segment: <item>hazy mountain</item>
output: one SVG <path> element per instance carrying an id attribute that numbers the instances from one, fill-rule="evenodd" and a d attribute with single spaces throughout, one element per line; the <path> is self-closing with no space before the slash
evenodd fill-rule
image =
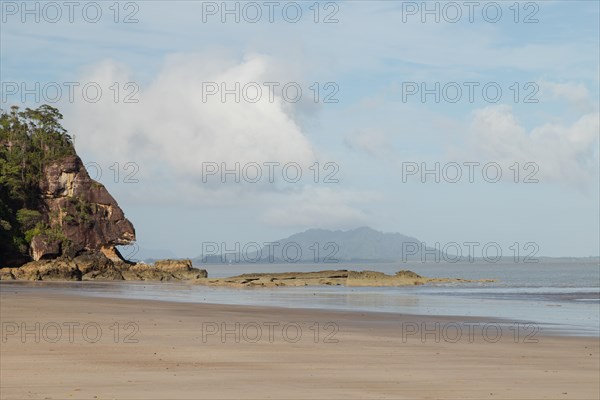
<path id="1" fill-rule="evenodd" d="M 242 243 L 239 254 L 227 253 L 225 262 L 256 263 L 317 262 L 321 263 L 326 262 L 365 261 L 374 262 L 408 260 L 420 259 L 423 245 L 421 240 L 398 233 L 385 233 L 366 227 L 344 231 L 340 230 L 312 229 L 282 239 L 276 240 L 258 250 L 250 246 L 244 252 Z M 208 263 L 223 263 L 223 255 L 213 253 L 201 255 L 193 260 L 195 264 Z M 429 253 L 428 258 L 434 258 L 433 253 Z"/>

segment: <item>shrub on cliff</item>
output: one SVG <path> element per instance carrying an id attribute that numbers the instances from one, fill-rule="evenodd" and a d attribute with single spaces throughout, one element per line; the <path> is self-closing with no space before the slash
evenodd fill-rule
<path id="1" fill-rule="evenodd" d="M 0 110 L 0 267 L 20 262 L 28 257 L 28 245 L 32 237 L 45 228 L 39 212 L 40 204 L 39 182 L 44 166 L 51 162 L 70 155 L 76 155 L 72 140 L 60 123 L 63 116 L 57 109 L 47 105 L 43 105 L 36 109 L 27 108 L 21 112 L 17 106 L 11 107 L 10 111 Z"/>

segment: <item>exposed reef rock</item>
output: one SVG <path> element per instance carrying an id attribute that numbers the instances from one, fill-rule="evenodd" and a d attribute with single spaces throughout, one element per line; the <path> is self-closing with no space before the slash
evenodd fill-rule
<path id="1" fill-rule="evenodd" d="M 110 281 L 189 281 L 194 284 L 210 286 L 221 286 L 242 288 L 247 287 L 314 286 L 323 286 L 327 285 L 363 287 L 406 286 L 440 283 L 492 282 L 495 280 L 470 280 L 450 278 L 431 278 L 423 277 L 411 271 L 400 271 L 391 276 L 381 272 L 369 271 L 331 270 L 312 272 L 254 273 L 225 278 L 208 278 L 206 270 L 194 268 L 190 260 L 161 260 L 152 265 L 141 263 L 137 264 L 120 261 L 114 262 L 101 253 L 87 253 L 71 259 L 64 257 L 53 260 L 34 261 L 17 268 L 0 268 L 0 280 L 66 281 L 87 281 L 91 280 Z"/>
<path id="2" fill-rule="evenodd" d="M 82 281 L 90 280 L 113 281 L 131 280 L 140 281 L 173 281 L 202 279 L 207 277 L 206 270 L 193 268 L 190 260 L 167 260 L 157 261 L 154 265 L 129 263 L 120 261 L 115 262 L 101 253 L 86 253 L 74 258 L 61 257 L 57 259 L 34 261 L 17 268 L 6 268 L 0 269 L 0 280 L 71 281 Z"/>
<path id="3" fill-rule="evenodd" d="M 309 272 L 263 273 L 245 274 L 227 278 L 205 278 L 194 281 L 195 284 L 214 286 L 243 287 L 267 287 L 290 286 L 320 286 L 324 285 L 365 286 L 379 287 L 386 286 L 402 286 L 419 285 L 431 283 L 454 283 L 477 282 L 493 282 L 493 280 L 481 280 L 475 281 L 462 279 L 440 278 L 429 278 L 423 277 L 411 271 L 400 271 L 393 275 L 388 275 L 382 272 L 368 271 L 328 270 L 327 271 Z"/>

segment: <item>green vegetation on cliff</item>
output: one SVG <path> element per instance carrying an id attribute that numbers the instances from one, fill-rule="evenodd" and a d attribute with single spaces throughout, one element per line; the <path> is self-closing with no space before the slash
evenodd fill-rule
<path id="1" fill-rule="evenodd" d="M 75 155 L 75 151 L 71 138 L 61 124 L 62 115 L 57 109 L 47 105 L 43 105 L 36 109 L 27 108 L 22 112 L 14 105 L 10 111 L 0 110 L 0 267 L 28 258 L 28 244 L 34 236 L 44 233 L 51 233 L 40 211 L 40 194 L 39 183 L 45 164 L 70 155 Z"/>

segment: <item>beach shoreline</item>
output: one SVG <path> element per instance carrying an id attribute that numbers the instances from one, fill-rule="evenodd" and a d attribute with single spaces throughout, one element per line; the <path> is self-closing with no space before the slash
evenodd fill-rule
<path id="1" fill-rule="evenodd" d="M 580 298 L 591 295 L 590 300 L 596 301 L 597 292 L 574 292 L 569 287 L 561 294 L 539 295 L 534 288 L 527 292 L 516 289 L 508 302 L 504 288 L 484 288 L 486 295 L 482 296 L 481 287 L 423 285 L 400 288 L 349 288 L 341 286 L 264 287 L 214 287 L 197 285 L 192 282 L 96 281 L 78 282 L 64 281 L 41 282 L 37 281 L 9 281 L 0 283 L 0 290 L 8 291 L 29 292 L 120 299 L 154 300 L 166 302 L 222 305 L 255 306 L 269 309 L 275 308 L 274 312 L 299 308 L 315 311 L 321 310 L 333 312 L 344 311 L 379 314 L 383 318 L 436 316 L 447 321 L 472 321 L 500 325 L 505 329 L 511 329 L 511 325 L 527 326 L 546 336 L 569 336 L 598 338 L 600 334 L 598 322 L 594 317 L 595 309 L 591 307 L 582 308 L 583 302 L 572 301 L 573 296 Z"/>
<path id="2" fill-rule="evenodd" d="M 188 303 L 53 294 L 46 291 L 20 291 L 12 285 L 2 285 L 0 307 L 2 325 L 0 398 L 66 398 L 181 399 L 190 398 L 225 399 L 241 398 L 250 399 L 275 398 L 287 399 L 404 398 L 468 398 L 519 399 L 561 398 L 598 399 L 599 342 L 597 338 L 561 337 L 523 331 L 503 331 L 498 339 L 490 319 L 423 316 L 367 312 Z M 487 322 L 489 330 L 484 335 L 483 328 Z M 456 340 L 460 328 L 463 334 Z"/>

